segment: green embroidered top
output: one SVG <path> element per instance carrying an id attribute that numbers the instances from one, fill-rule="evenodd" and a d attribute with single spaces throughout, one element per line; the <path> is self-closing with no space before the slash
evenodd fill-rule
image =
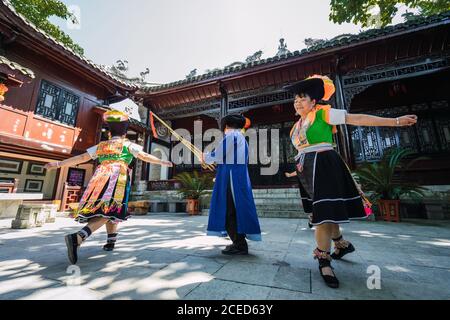
<path id="1" fill-rule="evenodd" d="M 293 127 L 290 134 L 291 140 L 294 146 L 299 150 L 312 145 L 323 143 L 333 144 L 333 134 L 337 133 L 336 125 L 341 124 L 345 124 L 346 111 L 344 110 L 333 109 L 328 105 L 325 106 L 321 105 L 317 105 L 307 116 L 305 120 L 300 119 Z"/>
<path id="2" fill-rule="evenodd" d="M 97 145 L 88 149 L 87 151 L 90 155 L 92 159 L 98 159 L 100 163 L 107 161 L 123 161 L 129 165 L 132 161 L 134 157 L 137 157 L 139 153 L 143 150 L 143 147 L 136 144 L 126 139 L 114 139 L 114 138 L 107 141 L 101 142 Z"/>
<path id="3" fill-rule="evenodd" d="M 123 161 L 127 163 L 129 165 L 132 161 L 134 157 L 132 153 L 130 152 L 128 147 L 124 145 L 120 154 L 98 154 L 98 159 L 100 163 L 101 163 L 105 161 Z"/>

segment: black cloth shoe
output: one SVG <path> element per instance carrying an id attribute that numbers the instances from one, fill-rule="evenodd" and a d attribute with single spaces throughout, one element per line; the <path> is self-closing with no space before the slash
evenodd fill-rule
<path id="1" fill-rule="evenodd" d="M 248 249 L 246 248 L 240 248 L 234 245 L 229 245 L 231 246 L 227 246 L 223 251 L 222 249 L 222 254 L 227 255 L 248 255 Z"/>
<path id="2" fill-rule="evenodd" d="M 68 252 L 68 256 L 69 260 L 72 264 L 76 264 L 77 263 L 78 255 L 77 257 L 78 244 L 77 233 L 73 234 L 67 235 L 65 237 L 65 240 Z"/>
<path id="3" fill-rule="evenodd" d="M 339 250 L 338 253 L 334 252 L 331 255 L 332 259 L 336 260 L 343 259 L 341 258 L 347 254 L 354 252 L 355 250 L 354 246 L 350 243 L 348 243 L 348 246 L 344 248 L 336 248 Z"/>
<path id="4" fill-rule="evenodd" d="M 115 246 L 115 243 L 108 243 L 104 245 L 103 248 L 104 251 L 113 251 Z"/>
<path id="5" fill-rule="evenodd" d="M 320 260 L 319 262 L 319 270 L 322 277 L 327 286 L 331 288 L 335 289 L 339 288 L 339 281 L 336 276 L 324 275 L 322 271 L 323 268 L 326 267 L 331 267 L 329 268 L 334 269 L 329 265 L 320 266 Z"/>
<path id="6" fill-rule="evenodd" d="M 322 269 L 326 267 L 333 269 L 331 266 L 331 257 L 329 253 L 321 250 L 317 248 L 314 252 L 315 259 L 317 259 L 319 263 L 319 270 L 322 277 L 327 286 L 334 289 L 339 288 L 339 281 L 333 271 L 333 276 L 328 275 L 324 275 Z"/>

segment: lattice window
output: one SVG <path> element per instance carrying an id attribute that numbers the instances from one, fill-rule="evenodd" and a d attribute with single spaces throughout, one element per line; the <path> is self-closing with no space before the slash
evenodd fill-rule
<path id="1" fill-rule="evenodd" d="M 275 93 L 266 95 L 250 97 L 229 102 L 229 110 L 241 108 L 250 108 L 274 103 L 275 102 L 280 102 L 289 101 L 293 100 L 293 95 L 288 92 L 279 92 Z"/>
<path id="2" fill-rule="evenodd" d="M 447 118 L 442 118 L 436 121 L 437 128 L 438 130 L 442 148 L 446 151 L 450 151 L 450 118 L 446 117 Z"/>
<path id="3" fill-rule="evenodd" d="M 416 130 L 412 127 L 404 127 L 398 129 L 398 133 L 400 145 L 401 147 L 408 148 L 414 151 L 414 152 L 418 152 L 418 146 L 415 131 Z"/>
<path id="4" fill-rule="evenodd" d="M 351 127 L 351 132 L 350 132 L 352 140 L 353 152 L 355 159 L 356 162 L 360 162 L 364 161 L 365 158 L 363 153 L 362 144 L 361 138 L 360 127 Z"/>
<path id="5" fill-rule="evenodd" d="M 36 110 L 36 114 L 42 115 L 43 117 L 55 120 L 58 107 L 58 103 L 61 92 L 59 88 L 45 81 L 42 81 L 38 102 Z"/>
<path id="6" fill-rule="evenodd" d="M 68 125 L 75 126 L 79 103 L 79 97 L 76 96 L 66 91 L 63 91 L 61 97 L 61 101 L 59 113 L 57 120 Z"/>
<path id="7" fill-rule="evenodd" d="M 419 139 L 420 148 L 422 152 L 432 153 L 434 152 L 438 152 L 439 150 L 438 142 L 435 133 L 434 134 L 433 121 L 430 119 L 423 119 L 418 121 L 417 128 L 418 135 Z"/>
<path id="8" fill-rule="evenodd" d="M 449 107 L 449 105 L 448 101 L 444 100 L 440 101 L 435 101 L 431 103 L 432 108 L 435 109 L 444 109 Z"/>
<path id="9" fill-rule="evenodd" d="M 381 159 L 382 155 L 379 144 L 378 140 L 378 136 L 377 129 L 372 127 L 361 127 L 360 130 L 361 134 L 362 146 L 366 161 L 373 161 Z"/>
<path id="10" fill-rule="evenodd" d="M 46 81 L 42 81 L 38 100 L 35 113 L 51 120 L 60 122 L 71 126 L 75 126 L 79 105 L 80 98 L 72 93 Z"/>
<path id="11" fill-rule="evenodd" d="M 399 142 L 397 138 L 397 130 L 392 128 L 386 127 L 380 127 L 379 130 L 381 146 L 382 146 L 383 152 L 387 149 L 399 146 Z"/>
<path id="12" fill-rule="evenodd" d="M 418 104 L 414 104 L 411 106 L 411 110 L 414 112 L 423 111 L 425 111 L 429 109 L 428 105 L 425 103 L 422 103 Z"/>

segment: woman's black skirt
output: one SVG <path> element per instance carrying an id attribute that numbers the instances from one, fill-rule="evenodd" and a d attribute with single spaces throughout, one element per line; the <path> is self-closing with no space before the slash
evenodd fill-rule
<path id="1" fill-rule="evenodd" d="M 327 151 L 307 153 L 304 160 L 302 173 L 297 170 L 297 174 L 300 182 L 300 192 L 305 213 L 312 214 L 312 225 L 319 225 L 325 223 L 336 223 L 334 224 L 348 223 L 350 219 L 364 219 L 366 216 L 362 199 L 357 189 L 354 181 L 346 165 L 338 153 L 332 149 Z"/>

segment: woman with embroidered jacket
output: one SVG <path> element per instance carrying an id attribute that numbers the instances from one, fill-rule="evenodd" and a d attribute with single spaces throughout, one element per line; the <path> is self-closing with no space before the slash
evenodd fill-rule
<path id="1" fill-rule="evenodd" d="M 362 114 L 349 114 L 346 110 L 334 109 L 329 105 L 319 105 L 319 101 L 328 101 L 335 92 L 334 84 L 329 78 L 316 75 L 285 88 L 295 95 L 294 108 L 301 117 L 291 130 L 291 141 L 298 151 L 296 168 L 300 183 L 300 191 L 305 212 L 312 215 L 311 223 L 315 228 L 317 247 L 314 251 L 314 258 L 318 259 L 320 273 L 328 287 L 339 288 L 339 282 L 331 267 L 331 259 L 337 260 L 356 250 L 351 243 L 343 239 L 339 224 L 348 223 L 350 219 L 361 219 L 366 217 L 362 195 L 355 183 L 347 166 L 340 156 L 333 148 L 333 134 L 337 133 L 336 125 L 377 126 L 387 126 L 392 127 L 411 126 L 417 123 L 417 115 L 408 115 L 396 118 L 385 118 Z M 330 255 L 331 243 L 332 239 L 335 245 L 335 252 Z"/>
<path id="2" fill-rule="evenodd" d="M 172 167 L 172 162 L 163 161 L 158 158 L 144 152 L 142 147 L 126 139 L 126 135 L 129 123 L 127 114 L 117 111 L 107 111 L 103 118 L 108 125 L 111 137 L 112 138 L 88 149 L 86 153 L 60 162 L 46 164 L 46 169 L 74 166 L 88 161 L 92 159 L 98 159 L 100 164 L 96 169 L 81 199 L 75 214 L 75 221 L 88 224 L 78 232 L 65 236 L 69 260 L 74 265 L 77 261 L 77 251 L 79 246 L 94 232 L 105 224 L 108 233 L 107 244 L 102 248 L 106 251 L 113 251 L 117 237 L 117 231 L 118 223 L 128 219 L 128 202 L 131 185 L 131 179 L 129 165 L 135 157 L 145 162 Z"/>

